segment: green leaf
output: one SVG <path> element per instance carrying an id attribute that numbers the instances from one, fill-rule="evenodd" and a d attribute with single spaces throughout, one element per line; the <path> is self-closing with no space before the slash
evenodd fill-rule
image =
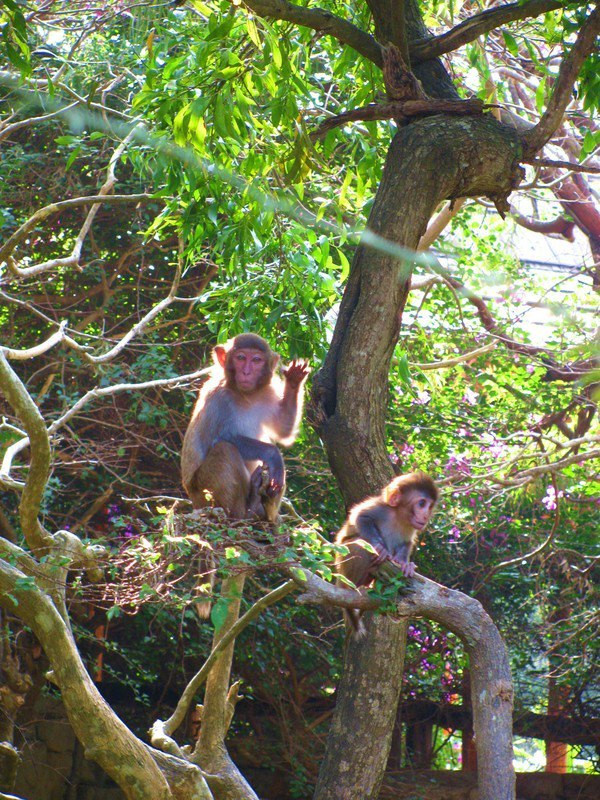
<path id="1" fill-rule="evenodd" d="M 584 138 L 581 149 L 580 154 L 580 160 L 582 160 L 596 149 L 598 141 L 600 141 L 600 136 L 596 134 L 590 130 L 588 130 Z"/>
<path id="2" fill-rule="evenodd" d="M 535 97 L 536 107 L 539 112 L 542 113 L 545 99 L 546 81 L 545 75 L 541 80 L 536 90 Z"/>
<path id="3" fill-rule="evenodd" d="M 398 375 L 403 384 L 408 388 L 411 388 L 412 382 L 408 360 L 407 354 L 403 353 L 398 359 L 397 365 L 398 369 Z"/>
<path id="4" fill-rule="evenodd" d="M 257 27 L 252 17 L 248 16 L 246 19 L 246 27 L 250 38 L 258 49 L 262 49 L 262 43 L 258 32 Z"/>
<path id="5" fill-rule="evenodd" d="M 519 48 L 515 38 L 512 34 L 507 31 L 503 30 L 502 32 L 505 43 L 507 48 L 512 55 L 517 56 L 519 55 Z"/>

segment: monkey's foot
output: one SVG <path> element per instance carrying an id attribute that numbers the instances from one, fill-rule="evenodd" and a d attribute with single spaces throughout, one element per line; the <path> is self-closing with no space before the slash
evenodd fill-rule
<path id="1" fill-rule="evenodd" d="M 247 504 L 247 510 L 250 517 L 255 516 L 259 519 L 265 519 L 265 511 L 263 501 L 269 482 L 269 477 L 268 470 L 264 465 L 260 465 L 254 471 L 250 477 L 250 489 Z"/>

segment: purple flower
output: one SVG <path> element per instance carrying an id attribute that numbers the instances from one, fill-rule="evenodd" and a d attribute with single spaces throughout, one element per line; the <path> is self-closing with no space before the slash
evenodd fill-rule
<path id="1" fill-rule="evenodd" d="M 557 495 L 553 486 L 549 486 L 546 493 L 545 497 L 541 501 L 549 511 L 557 509 L 557 499 L 563 497 L 564 493 L 560 490 Z"/>
<path id="2" fill-rule="evenodd" d="M 448 540 L 450 544 L 455 544 L 460 540 L 461 536 L 460 530 L 454 525 L 449 532 L 448 536 Z"/>

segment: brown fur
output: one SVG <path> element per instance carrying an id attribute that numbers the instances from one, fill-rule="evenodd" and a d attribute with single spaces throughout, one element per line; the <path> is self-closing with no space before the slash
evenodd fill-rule
<path id="1" fill-rule="evenodd" d="M 414 575 L 414 567 L 410 562 L 410 556 L 417 542 L 419 534 L 431 517 L 439 496 L 437 487 L 431 478 L 421 471 L 396 477 L 376 496 L 368 498 L 350 509 L 346 522 L 336 536 L 336 544 L 347 546 L 349 551 L 347 555 L 337 554 L 336 559 L 337 572 L 359 587 L 370 585 L 375 575 L 379 564 L 388 559 L 399 565 L 406 576 Z M 361 619 L 361 612 L 356 609 L 348 609 L 345 613 L 346 620 L 358 637 L 364 634 L 364 628 Z M 361 540 L 366 541 L 376 549 L 378 556 L 361 546 Z M 418 503 L 426 498 L 425 508 L 419 510 Z M 414 526 L 424 521 L 420 530 Z M 345 585 L 343 581 L 338 581 L 340 587 Z"/>
<path id="2" fill-rule="evenodd" d="M 289 445 L 294 441 L 302 411 L 304 382 L 308 373 L 308 367 L 302 362 L 293 362 L 284 373 L 284 380 L 274 373 L 279 357 L 262 337 L 250 333 L 240 335 L 213 349 L 214 366 L 210 378 L 202 387 L 183 441 L 181 460 L 183 485 L 195 508 L 214 506 L 223 508 L 231 519 L 262 519 L 276 524 L 285 485 L 285 469 L 282 457 L 275 443 Z M 237 385 L 234 357 L 237 350 L 257 350 L 266 356 L 263 368 L 252 388 Z M 201 615 L 207 615 L 210 606 L 205 603 L 198 609 Z"/>

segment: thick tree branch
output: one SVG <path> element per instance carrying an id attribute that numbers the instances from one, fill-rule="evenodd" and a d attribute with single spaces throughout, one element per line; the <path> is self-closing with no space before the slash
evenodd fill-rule
<path id="1" fill-rule="evenodd" d="M 532 231 L 542 233 L 549 236 L 560 236 L 572 242 L 574 241 L 574 232 L 575 223 L 562 216 L 550 221 L 542 221 L 526 217 L 519 212 L 511 205 L 510 214 L 518 225 Z"/>
<path id="2" fill-rule="evenodd" d="M 296 5 L 285 0 L 245 0 L 244 4 L 260 17 L 288 21 L 314 30 L 333 37 L 341 43 L 349 46 L 378 66 L 382 65 L 381 47 L 371 35 L 346 20 L 320 8 L 309 8 Z"/>
<path id="3" fill-rule="evenodd" d="M 567 3 L 566 0 L 529 0 L 528 2 L 507 4 L 486 10 L 465 20 L 449 31 L 437 37 L 415 41 L 410 44 L 410 56 L 412 64 L 419 63 L 455 50 L 488 32 L 508 23 L 538 16 L 549 11 L 564 7 Z"/>
<path id="4" fill-rule="evenodd" d="M 49 659 L 71 723 L 76 734 L 85 747 L 86 756 L 97 761 L 109 775 L 123 787 L 127 787 L 126 796 L 129 800 L 147 800 L 151 798 L 168 798 L 170 794 L 167 783 L 145 745 L 134 736 L 106 703 L 93 683 L 80 657 L 67 625 L 47 595 L 24 580 L 24 574 L 2 560 L 0 566 L 0 603 L 11 613 L 16 613 L 34 632 Z"/>
<path id="5" fill-rule="evenodd" d="M 400 123 L 405 122 L 412 118 L 429 116 L 439 114 L 448 114 L 461 116 L 481 114 L 485 107 L 484 102 L 476 98 L 464 100 L 424 99 L 400 101 L 395 101 L 384 104 L 372 104 L 348 111 L 330 118 L 321 123 L 312 136 L 313 140 L 322 138 L 328 131 L 352 121 L 369 121 L 394 119 Z"/>
<path id="6" fill-rule="evenodd" d="M 582 26 L 576 40 L 569 53 L 562 61 L 554 89 L 546 110 L 537 124 L 522 135 L 526 156 L 538 152 L 550 139 L 561 124 L 567 106 L 571 100 L 573 87 L 585 60 L 593 51 L 600 31 L 600 7 L 596 6 Z"/>
<path id="7" fill-rule="evenodd" d="M 44 420 L 22 382 L 10 366 L 3 352 L 0 349 L 0 390 L 5 397 L 24 426 L 31 444 L 31 455 L 27 479 L 20 501 L 19 512 L 23 533 L 33 552 L 43 552 L 52 539 L 39 522 L 38 515 L 49 472 L 50 462 L 50 443 Z"/>

